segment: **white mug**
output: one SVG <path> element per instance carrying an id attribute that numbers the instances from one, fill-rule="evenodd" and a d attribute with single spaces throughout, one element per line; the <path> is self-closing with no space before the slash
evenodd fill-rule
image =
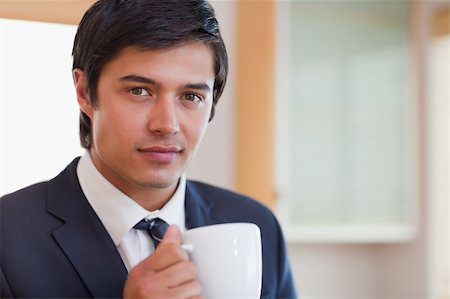
<path id="1" fill-rule="evenodd" d="M 253 299 L 260 298 L 262 279 L 262 263 L 261 234 L 258 226 L 251 223 L 227 223 L 201 227 L 188 230 L 183 233 L 182 242 L 182 247 L 188 251 L 191 259 L 197 268 L 198 274 L 198 279 L 202 288 L 202 295 L 207 299 Z"/>

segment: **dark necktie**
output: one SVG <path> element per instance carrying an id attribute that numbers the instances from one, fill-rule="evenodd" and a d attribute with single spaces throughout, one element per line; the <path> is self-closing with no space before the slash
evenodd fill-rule
<path id="1" fill-rule="evenodd" d="M 163 237 L 169 225 L 163 220 L 159 218 L 149 219 L 143 219 L 133 227 L 136 229 L 146 230 L 149 234 L 154 243 L 156 249 Z"/>

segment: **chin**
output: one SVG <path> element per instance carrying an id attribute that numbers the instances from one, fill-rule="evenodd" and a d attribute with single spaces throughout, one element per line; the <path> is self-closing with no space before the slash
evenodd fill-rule
<path id="1" fill-rule="evenodd" d="M 166 178 L 168 177 L 157 177 L 159 178 L 155 178 L 139 181 L 141 182 L 137 182 L 137 184 L 142 186 L 145 188 L 162 188 L 160 189 L 168 188 L 178 183 L 179 177 L 175 178 L 175 177 Z"/>

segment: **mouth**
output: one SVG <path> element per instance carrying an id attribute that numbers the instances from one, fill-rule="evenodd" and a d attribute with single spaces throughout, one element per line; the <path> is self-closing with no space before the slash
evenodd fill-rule
<path id="1" fill-rule="evenodd" d="M 140 148 L 138 150 L 143 156 L 152 161 L 158 162 L 161 163 L 167 163 L 173 161 L 182 151 L 182 150 L 179 146 L 173 145 L 153 145 L 155 146 L 151 146 Z"/>

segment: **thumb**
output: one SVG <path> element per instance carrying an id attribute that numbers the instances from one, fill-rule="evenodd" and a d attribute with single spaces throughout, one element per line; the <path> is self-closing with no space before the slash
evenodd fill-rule
<path id="1" fill-rule="evenodd" d="M 161 242 L 162 243 L 175 243 L 180 244 L 181 242 L 181 238 L 182 236 L 181 231 L 177 225 L 170 225 L 167 230 Z"/>

